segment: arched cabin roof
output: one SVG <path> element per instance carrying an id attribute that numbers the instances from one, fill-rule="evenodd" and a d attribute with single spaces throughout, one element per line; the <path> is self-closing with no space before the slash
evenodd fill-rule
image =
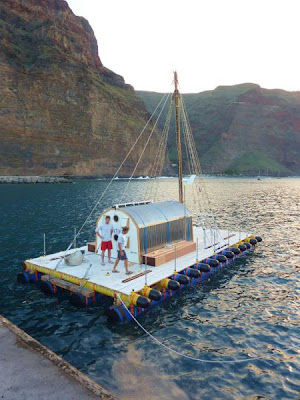
<path id="1" fill-rule="evenodd" d="M 169 221 L 192 216 L 182 203 L 175 201 L 163 201 L 165 202 L 152 203 L 140 205 L 126 206 L 118 209 L 123 210 L 132 217 L 140 228 L 148 226 L 167 222 Z"/>

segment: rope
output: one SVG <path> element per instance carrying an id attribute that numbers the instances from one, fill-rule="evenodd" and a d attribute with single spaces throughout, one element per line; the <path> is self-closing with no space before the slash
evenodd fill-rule
<path id="1" fill-rule="evenodd" d="M 159 181 L 158 181 L 157 177 L 161 176 L 165 161 L 167 144 L 171 118 L 173 106 L 173 97 L 172 95 L 167 116 L 164 127 L 160 145 L 156 154 L 155 160 L 151 172 L 151 176 L 155 179 L 151 179 L 146 190 L 146 199 L 151 198 L 151 195 L 154 202 L 156 202 L 156 198 Z"/>
<path id="2" fill-rule="evenodd" d="M 167 96 L 162 107 L 156 120 L 154 124 L 150 134 L 143 149 L 137 162 L 133 171 L 125 188 L 120 199 L 120 204 L 128 190 L 130 184 L 134 175 L 141 160 L 146 149 L 154 131 L 157 125 L 159 119 L 170 95 L 171 94 L 167 94 Z"/>
<path id="3" fill-rule="evenodd" d="M 173 349 L 161 342 L 156 338 L 142 326 L 138 320 L 132 315 L 130 311 L 125 304 L 119 295 L 118 293 L 117 296 L 127 311 L 131 314 L 132 318 L 141 329 L 154 341 L 159 345 L 163 347 L 169 351 L 177 355 L 190 360 L 199 362 L 208 363 L 218 363 L 222 364 L 225 363 L 229 364 L 238 363 L 249 362 L 260 359 L 264 359 L 266 358 L 262 356 L 258 357 L 252 357 L 244 359 L 226 360 L 207 360 L 194 357 L 182 353 Z"/>

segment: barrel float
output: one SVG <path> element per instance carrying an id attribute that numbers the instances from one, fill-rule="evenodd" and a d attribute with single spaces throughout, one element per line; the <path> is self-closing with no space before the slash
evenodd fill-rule
<path id="1" fill-rule="evenodd" d="M 225 250 L 224 253 L 225 256 L 229 259 L 230 259 L 234 258 L 234 252 L 229 250 Z"/>
<path id="2" fill-rule="evenodd" d="M 255 240 L 256 238 L 257 242 L 261 242 L 262 240 L 263 239 L 259 236 L 255 236 Z"/>
<path id="3" fill-rule="evenodd" d="M 54 295 L 55 293 L 55 291 L 53 285 L 48 281 L 42 281 L 40 287 L 43 292 L 47 295 Z"/>
<path id="4" fill-rule="evenodd" d="M 250 238 L 249 242 L 250 242 L 251 245 L 256 245 L 257 244 L 257 240 L 254 238 Z"/>
<path id="5" fill-rule="evenodd" d="M 150 288 L 152 287 L 145 286 L 141 292 L 142 295 L 150 299 L 155 301 L 159 301 L 161 299 L 162 295 L 162 294 L 159 290 L 155 289 Z"/>
<path id="6" fill-rule="evenodd" d="M 146 308 L 149 307 L 150 303 L 149 299 L 147 297 L 143 296 L 140 295 L 134 292 L 132 292 L 130 296 L 130 301 L 131 299 L 132 304 L 142 308 Z"/>
<path id="7" fill-rule="evenodd" d="M 241 251 L 240 250 L 240 249 L 236 247 L 231 247 L 233 248 L 228 249 L 236 255 L 239 255 Z"/>
<path id="8" fill-rule="evenodd" d="M 214 267 L 214 268 L 218 267 L 220 263 L 219 262 L 217 259 L 213 258 L 208 258 L 207 261 L 207 265 L 208 263 L 210 267 Z"/>
<path id="9" fill-rule="evenodd" d="M 245 244 L 239 244 L 238 247 L 241 251 L 245 251 L 247 248 Z"/>
<path id="10" fill-rule="evenodd" d="M 132 318 L 132 317 L 131 313 L 127 311 L 125 307 L 122 305 L 118 306 L 112 306 L 108 308 L 105 312 L 105 313 L 110 321 L 122 323 L 130 321 Z"/>
<path id="11" fill-rule="evenodd" d="M 217 254 L 215 257 L 217 258 L 215 259 L 221 263 L 226 263 L 228 260 L 226 256 L 221 254 Z"/>
<path id="12" fill-rule="evenodd" d="M 160 282 L 161 286 L 166 289 L 171 290 L 178 290 L 180 287 L 180 285 L 178 281 L 172 279 L 166 278 L 161 281 Z"/>
<path id="13" fill-rule="evenodd" d="M 191 267 L 189 267 L 179 273 L 182 274 L 187 275 L 187 276 L 192 278 L 197 279 L 200 277 L 200 273 L 198 269 Z"/>
<path id="14" fill-rule="evenodd" d="M 82 293 L 78 292 L 71 292 L 70 299 L 71 304 L 72 304 L 77 307 L 85 307 L 92 306 L 93 302 L 93 297 L 89 296 L 89 297 L 83 295 Z"/>
<path id="15" fill-rule="evenodd" d="M 171 280 L 172 279 L 178 282 L 183 285 L 188 285 L 190 281 L 188 276 L 177 273 L 175 273 L 171 276 Z"/>
<path id="16" fill-rule="evenodd" d="M 247 249 L 250 249 L 251 247 L 250 243 L 246 242 L 242 243 L 245 245 Z"/>
<path id="17" fill-rule="evenodd" d="M 30 279 L 28 273 L 26 272 L 21 272 L 23 273 L 18 273 L 17 276 L 17 282 L 23 284 L 30 283 Z"/>
<path id="18" fill-rule="evenodd" d="M 210 265 L 205 263 L 198 263 L 197 267 L 200 272 L 210 272 Z"/>

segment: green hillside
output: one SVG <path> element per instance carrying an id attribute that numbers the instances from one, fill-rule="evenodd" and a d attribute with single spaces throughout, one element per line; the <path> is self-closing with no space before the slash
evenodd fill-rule
<path id="1" fill-rule="evenodd" d="M 194 94 L 183 94 L 202 167 L 205 173 L 257 174 L 260 169 L 262 174 L 268 170 L 270 174 L 277 175 L 278 171 L 281 175 L 300 174 L 300 160 L 298 155 L 300 150 L 300 92 L 288 92 L 281 90 L 269 90 L 261 88 L 257 84 L 247 83 L 233 86 L 219 86 L 215 90 Z M 137 94 L 142 98 L 149 112 L 153 111 L 164 94 L 161 93 L 137 91 Z M 169 141 L 169 155 L 172 162 L 176 159 L 175 127 L 172 123 Z"/>

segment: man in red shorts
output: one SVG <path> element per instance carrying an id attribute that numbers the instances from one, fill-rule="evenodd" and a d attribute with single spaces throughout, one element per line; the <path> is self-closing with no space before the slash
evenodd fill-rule
<path id="1" fill-rule="evenodd" d="M 108 261 L 111 265 L 112 263 L 111 259 L 112 241 L 111 239 L 113 231 L 113 227 L 111 223 L 110 222 L 110 216 L 106 216 L 105 219 L 105 223 L 101 224 L 95 229 L 96 235 L 102 240 L 101 245 L 102 254 L 101 255 L 102 261 L 101 265 L 105 265 L 104 260 L 105 251 L 107 250 L 108 252 Z"/>

